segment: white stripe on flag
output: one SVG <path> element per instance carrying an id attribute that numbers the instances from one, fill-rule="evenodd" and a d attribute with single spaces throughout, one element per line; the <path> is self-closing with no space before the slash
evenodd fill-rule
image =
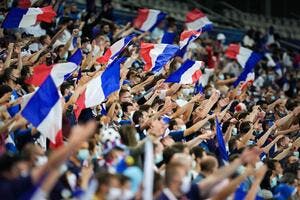
<path id="1" fill-rule="evenodd" d="M 150 29 L 151 29 L 152 26 L 156 23 L 158 15 L 160 14 L 160 11 L 159 10 L 155 10 L 149 9 L 149 12 L 147 18 L 140 29 L 146 31 Z"/>
<path id="2" fill-rule="evenodd" d="M 105 100 L 105 96 L 103 92 L 102 86 L 101 75 L 93 79 L 89 82 L 86 88 L 85 95 L 85 104 L 86 108 L 92 107 L 98 105 Z"/>
<path id="3" fill-rule="evenodd" d="M 27 12 L 22 18 L 19 25 L 19 28 L 26 27 L 30 26 L 35 24 L 36 22 L 37 15 L 41 14 L 44 12 L 39 8 L 29 8 Z"/>
<path id="4" fill-rule="evenodd" d="M 213 23 L 209 20 L 206 16 L 201 18 L 200 18 L 192 22 L 190 22 L 186 23 L 187 28 L 190 30 L 197 30 L 203 27 L 207 24 Z"/>
<path id="5" fill-rule="evenodd" d="M 244 68 L 246 64 L 246 63 L 250 56 L 252 52 L 253 51 L 247 48 L 241 47 L 240 46 L 239 54 L 237 54 L 237 60 L 242 67 Z"/>

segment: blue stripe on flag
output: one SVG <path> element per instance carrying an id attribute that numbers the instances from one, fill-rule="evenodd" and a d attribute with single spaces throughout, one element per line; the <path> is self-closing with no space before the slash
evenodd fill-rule
<path id="1" fill-rule="evenodd" d="M 176 53 L 179 49 L 179 47 L 175 45 L 167 45 L 164 50 L 157 58 L 155 62 L 155 64 L 153 68 L 152 69 L 153 72 L 157 72 L 161 70 L 167 63 Z"/>
<path id="2" fill-rule="evenodd" d="M 221 126 L 218 120 L 218 118 L 216 118 L 216 134 L 218 145 L 218 147 L 221 159 L 224 161 L 228 161 L 229 159 L 226 149 L 224 140 Z"/>
<path id="3" fill-rule="evenodd" d="M 204 94 L 204 89 L 201 82 L 197 81 L 197 83 L 195 85 L 194 94 L 196 95 L 200 93 L 200 94 Z"/>
<path id="4" fill-rule="evenodd" d="M 119 89 L 120 87 L 120 64 L 126 60 L 126 59 L 127 58 L 123 57 L 113 61 L 106 69 L 101 76 L 101 80 L 103 92 L 106 98 L 112 93 Z"/>
<path id="5" fill-rule="evenodd" d="M 259 53 L 252 52 L 250 56 L 245 65 L 245 67 L 243 71 L 239 76 L 237 80 L 233 83 L 234 87 L 238 86 L 238 85 L 241 81 L 245 81 L 247 77 L 247 76 L 255 67 L 258 62 L 262 59 L 262 55 Z"/>
<path id="6" fill-rule="evenodd" d="M 21 21 L 23 17 L 28 11 L 28 9 L 14 8 L 12 8 L 7 15 L 4 21 L 3 20 L 2 27 L 5 28 L 18 28 Z"/>
<path id="7" fill-rule="evenodd" d="M 57 102 L 60 98 L 59 93 L 53 80 L 51 76 L 48 76 L 48 77 L 40 87 L 34 94 L 29 101 L 21 113 L 21 115 L 36 127 L 45 119 L 53 107 Z"/>
<path id="8" fill-rule="evenodd" d="M 186 60 L 181 66 L 178 70 L 171 74 L 165 81 L 166 82 L 171 82 L 176 83 L 180 82 L 181 78 L 182 75 L 191 67 L 195 64 L 195 61 L 190 60 Z"/>
<path id="9" fill-rule="evenodd" d="M 81 62 L 83 57 L 82 54 L 81 49 L 77 49 L 75 52 L 75 53 L 72 54 L 67 61 L 70 62 L 77 64 L 75 65 L 80 65 Z"/>

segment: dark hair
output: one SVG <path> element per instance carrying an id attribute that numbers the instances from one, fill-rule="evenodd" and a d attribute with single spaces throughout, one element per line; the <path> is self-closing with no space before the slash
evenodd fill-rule
<path id="1" fill-rule="evenodd" d="M 19 156 L 8 153 L 4 153 L 4 154 L 0 156 L 0 175 L 1 177 L 1 173 L 4 172 L 10 171 L 15 164 L 20 161 L 20 157 Z"/>
<path id="2" fill-rule="evenodd" d="M 135 111 L 133 115 L 132 119 L 134 123 L 135 125 L 136 123 L 136 125 L 140 123 L 140 119 L 143 117 L 143 113 L 139 110 L 137 111 Z"/>
<path id="3" fill-rule="evenodd" d="M 123 102 L 121 105 L 122 111 L 127 113 L 128 112 L 128 108 L 129 106 L 133 106 L 133 104 L 129 102 Z"/>
<path id="4" fill-rule="evenodd" d="M 163 151 L 163 159 L 166 164 L 168 164 L 172 158 L 174 154 L 179 153 L 183 152 L 182 151 L 178 149 L 173 147 L 173 146 L 169 147 L 166 147 Z"/>
<path id="5" fill-rule="evenodd" d="M 11 87 L 10 87 L 6 85 L 0 85 L 0 98 L 1 98 L 7 93 L 12 91 Z"/>
<path id="6" fill-rule="evenodd" d="M 137 141 L 135 136 L 136 132 L 135 126 L 134 128 L 132 125 L 124 125 L 120 127 L 119 131 L 122 143 L 128 146 L 129 146 L 133 147 L 137 145 Z"/>
<path id="7" fill-rule="evenodd" d="M 197 146 L 193 147 L 190 151 L 191 156 L 193 154 L 194 154 L 196 158 L 202 158 L 203 157 L 203 153 L 204 151 L 201 147 Z"/>
<path id="8" fill-rule="evenodd" d="M 243 122 L 242 122 L 239 127 L 239 132 L 240 134 L 244 134 L 248 132 L 251 128 L 251 122 L 247 121 Z"/>

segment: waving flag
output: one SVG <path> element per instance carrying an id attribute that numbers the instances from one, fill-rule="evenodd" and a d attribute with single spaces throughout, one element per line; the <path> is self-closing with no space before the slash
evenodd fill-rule
<path id="1" fill-rule="evenodd" d="M 197 9 L 194 9 L 186 14 L 186 18 L 185 22 L 188 30 L 199 30 L 208 31 L 212 29 L 212 23 L 203 12 Z"/>
<path id="2" fill-rule="evenodd" d="M 255 74 L 256 73 L 252 72 L 248 74 L 246 80 L 245 81 L 241 86 L 241 90 L 245 90 L 248 86 L 249 84 L 253 84 L 253 83 L 255 79 Z"/>
<path id="3" fill-rule="evenodd" d="M 135 35 L 133 34 L 128 36 L 127 36 L 121 39 L 116 42 L 108 49 L 106 51 L 103 56 L 97 59 L 97 62 L 101 64 L 111 63 L 116 57 L 120 55 L 120 54 L 126 47 L 131 41 Z"/>
<path id="4" fill-rule="evenodd" d="M 77 69 L 79 64 L 81 63 L 82 57 L 82 53 L 80 49 L 79 49 L 69 58 L 67 63 L 60 63 L 49 66 L 45 64 L 44 64 L 34 67 L 33 71 L 33 75 L 24 81 L 28 84 L 31 84 L 35 86 L 39 86 L 49 77 L 47 76 L 52 76 L 52 78 L 55 82 L 58 88 L 62 83 L 65 80 Z"/>
<path id="5" fill-rule="evenodd" d="M 148 31 L 152 31 L 166 16 L 166 14 L 158 10 L 144 8 L 138 10 L 138 15 L 136 19 L 134 21 L 134 27 L 140 30 L 145 32 Z"/>
<path id="6" fill-rule="evenodd" d="M 161 39 L 160 43 L 167 44 L 173 44 L 174 42 L 175 36 L 176 38 L 176 33 L 172 32 L 169 32 L 165 31 L 163 37 Z"/>
<path id="7" fill-rule="evenodd" d="M 38 0 L 19 0 L 18 3 L 18 7 L 23 8 L 28 8 L 35 4 Z"/>
<path id="8" fill-rule="evenodd" d="M 220 157 L 222 160 L 223 161 L 229 161 L 229 159 L 225 145 L 225 144 L 224 140 L 221 126 L 218 120 L 218 118 L 216 118 L 216 139 L 217 137 L 218 146 Z"/>
<path id="9" fill-rule="evenodd" d="M 51 23 L 56 15 L 55 11 L 53 10 L 51 6 L 46 6 L 48 7 L 38 8 L 30 8 L 26 9 L 20 8 L 12 8 L 6 17 L 2 24 L 2 28 L 24 28 L 29 27 L 36 24 L 37 22 L 41 22 L 41 21 L 49 23 Z"/>
<path id="10" fill-rule="evenodd" d="M 57 82 L 53 80 L 52 76 L 48 76 L 46 80 L 41 84 L 39 88 L 31 97 L 20 114 L 30 123 L 37 128 L 36 129 L 52 141 L 50 142 L 56 143 L 56 137 L 61 135 L 62 121 L 62 116 L 63 108 L 60 94 L 57 88 L 58 87 Z"/>
<path id="11" fill-rule="evenodd" d="M 225 53 L 225 55 L 229 58 L 237 60 L 237 61 L 244 69 L 244 70 L 240 75 L 233 85 L 236 87 L 239 83 L 240 82 L 246 80 L 247 76 L 253 69 L 256 65 L 262 58 L 262 55 L 251 50 L 247 48 L 241 47 L 240 45 L 236 44 L 230 44 Z"/>
<path id="12" fill-rule="evenodd" d="M 184 62 L 179 69 L 170 75 L 165 81 L 165 82 L 169 82 L 185 84 L 193 84 L 197 82 L 201 76 L 202 75 L 201 70 L 202 67 L 204 67 L 204 62 L 200 61 L 196 61 L 188 60 Z"/>
<path id="13" fill-rule="evenodd" d="M 179 49 L 179 47 L 175 45 L 162 44 L 142 43 L 141 42 L 140 53 L 141 56 L 145 62 L 144 70 L 147 71 L 159 72 L 167 63 L 176 53 Z"/>
<path id="14" fill-rule="evenodd" d="M 96 77 L 91 80 L 87 83 L 85 91 L 80 95 L 76 102 L 77 108 L 75 112 L 76 117 L 78 118 L 80 114 L 83 109 L 92 107 L 100 104 L 112 93 L 116 91 L 120 88 L 120 64 L 126 60 L 123 58 L 119 58 L 121 59 L 117 59 L 110 64 L 103 73 Z"/>
<path id="15" fill-rule="evenodd" d="M 188 45 L 195 40 L 201 35 L 201 31 L 196 31 L 192 30 L 190 31 L 183 31 L 180 36 L 179 47 L 180 45 L 180 51 L 178 52 L 178 56 L 183 57 L 186 52 Z"/>

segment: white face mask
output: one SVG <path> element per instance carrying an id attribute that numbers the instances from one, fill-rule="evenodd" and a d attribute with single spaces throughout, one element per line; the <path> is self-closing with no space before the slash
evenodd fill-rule
<path id="1" fill-rule="evenodd" d="M 182 180 L 181 187 L 180 185 L 181 192 L 185 194 L 189 192 L 191 187 L 191 180 L 189 176 L 185 176 Z"/>
<path id="2" fill-rule="evenodd" d="M 155 164 L 156 164 L 160 163 L 163 159 L 163 154 L 161 153 L 157 154 L 156 153 L 154 160 Z"/>
<path id="3" fill-rule="evenodd" d="M 195 169 L 197 164 L 195 160 L 193 160 L 192 163 L 192 169 Z"/>
<path id="4" fill-rule="evenodd" d="M 235 136 L 237 135 L 237 128 L 235 126 L 232 130 L 232 135 Z"/>
<path id="5" fill-rule="evenodd" d="M 112 200 L 116 200 L 120 199 L 122 195 L 122 191 L 121 189 L 112 187 L 113 188 L 110 188 L 108 193 L 106 197 L 106 199 Z"/>
<path id="6" fill-rule="evenodd" d="M 130 190 L 124 190 L 122 195 L 122 199 L 127 200 L 133 199 L 134 197 L 134 193 Z"/>

